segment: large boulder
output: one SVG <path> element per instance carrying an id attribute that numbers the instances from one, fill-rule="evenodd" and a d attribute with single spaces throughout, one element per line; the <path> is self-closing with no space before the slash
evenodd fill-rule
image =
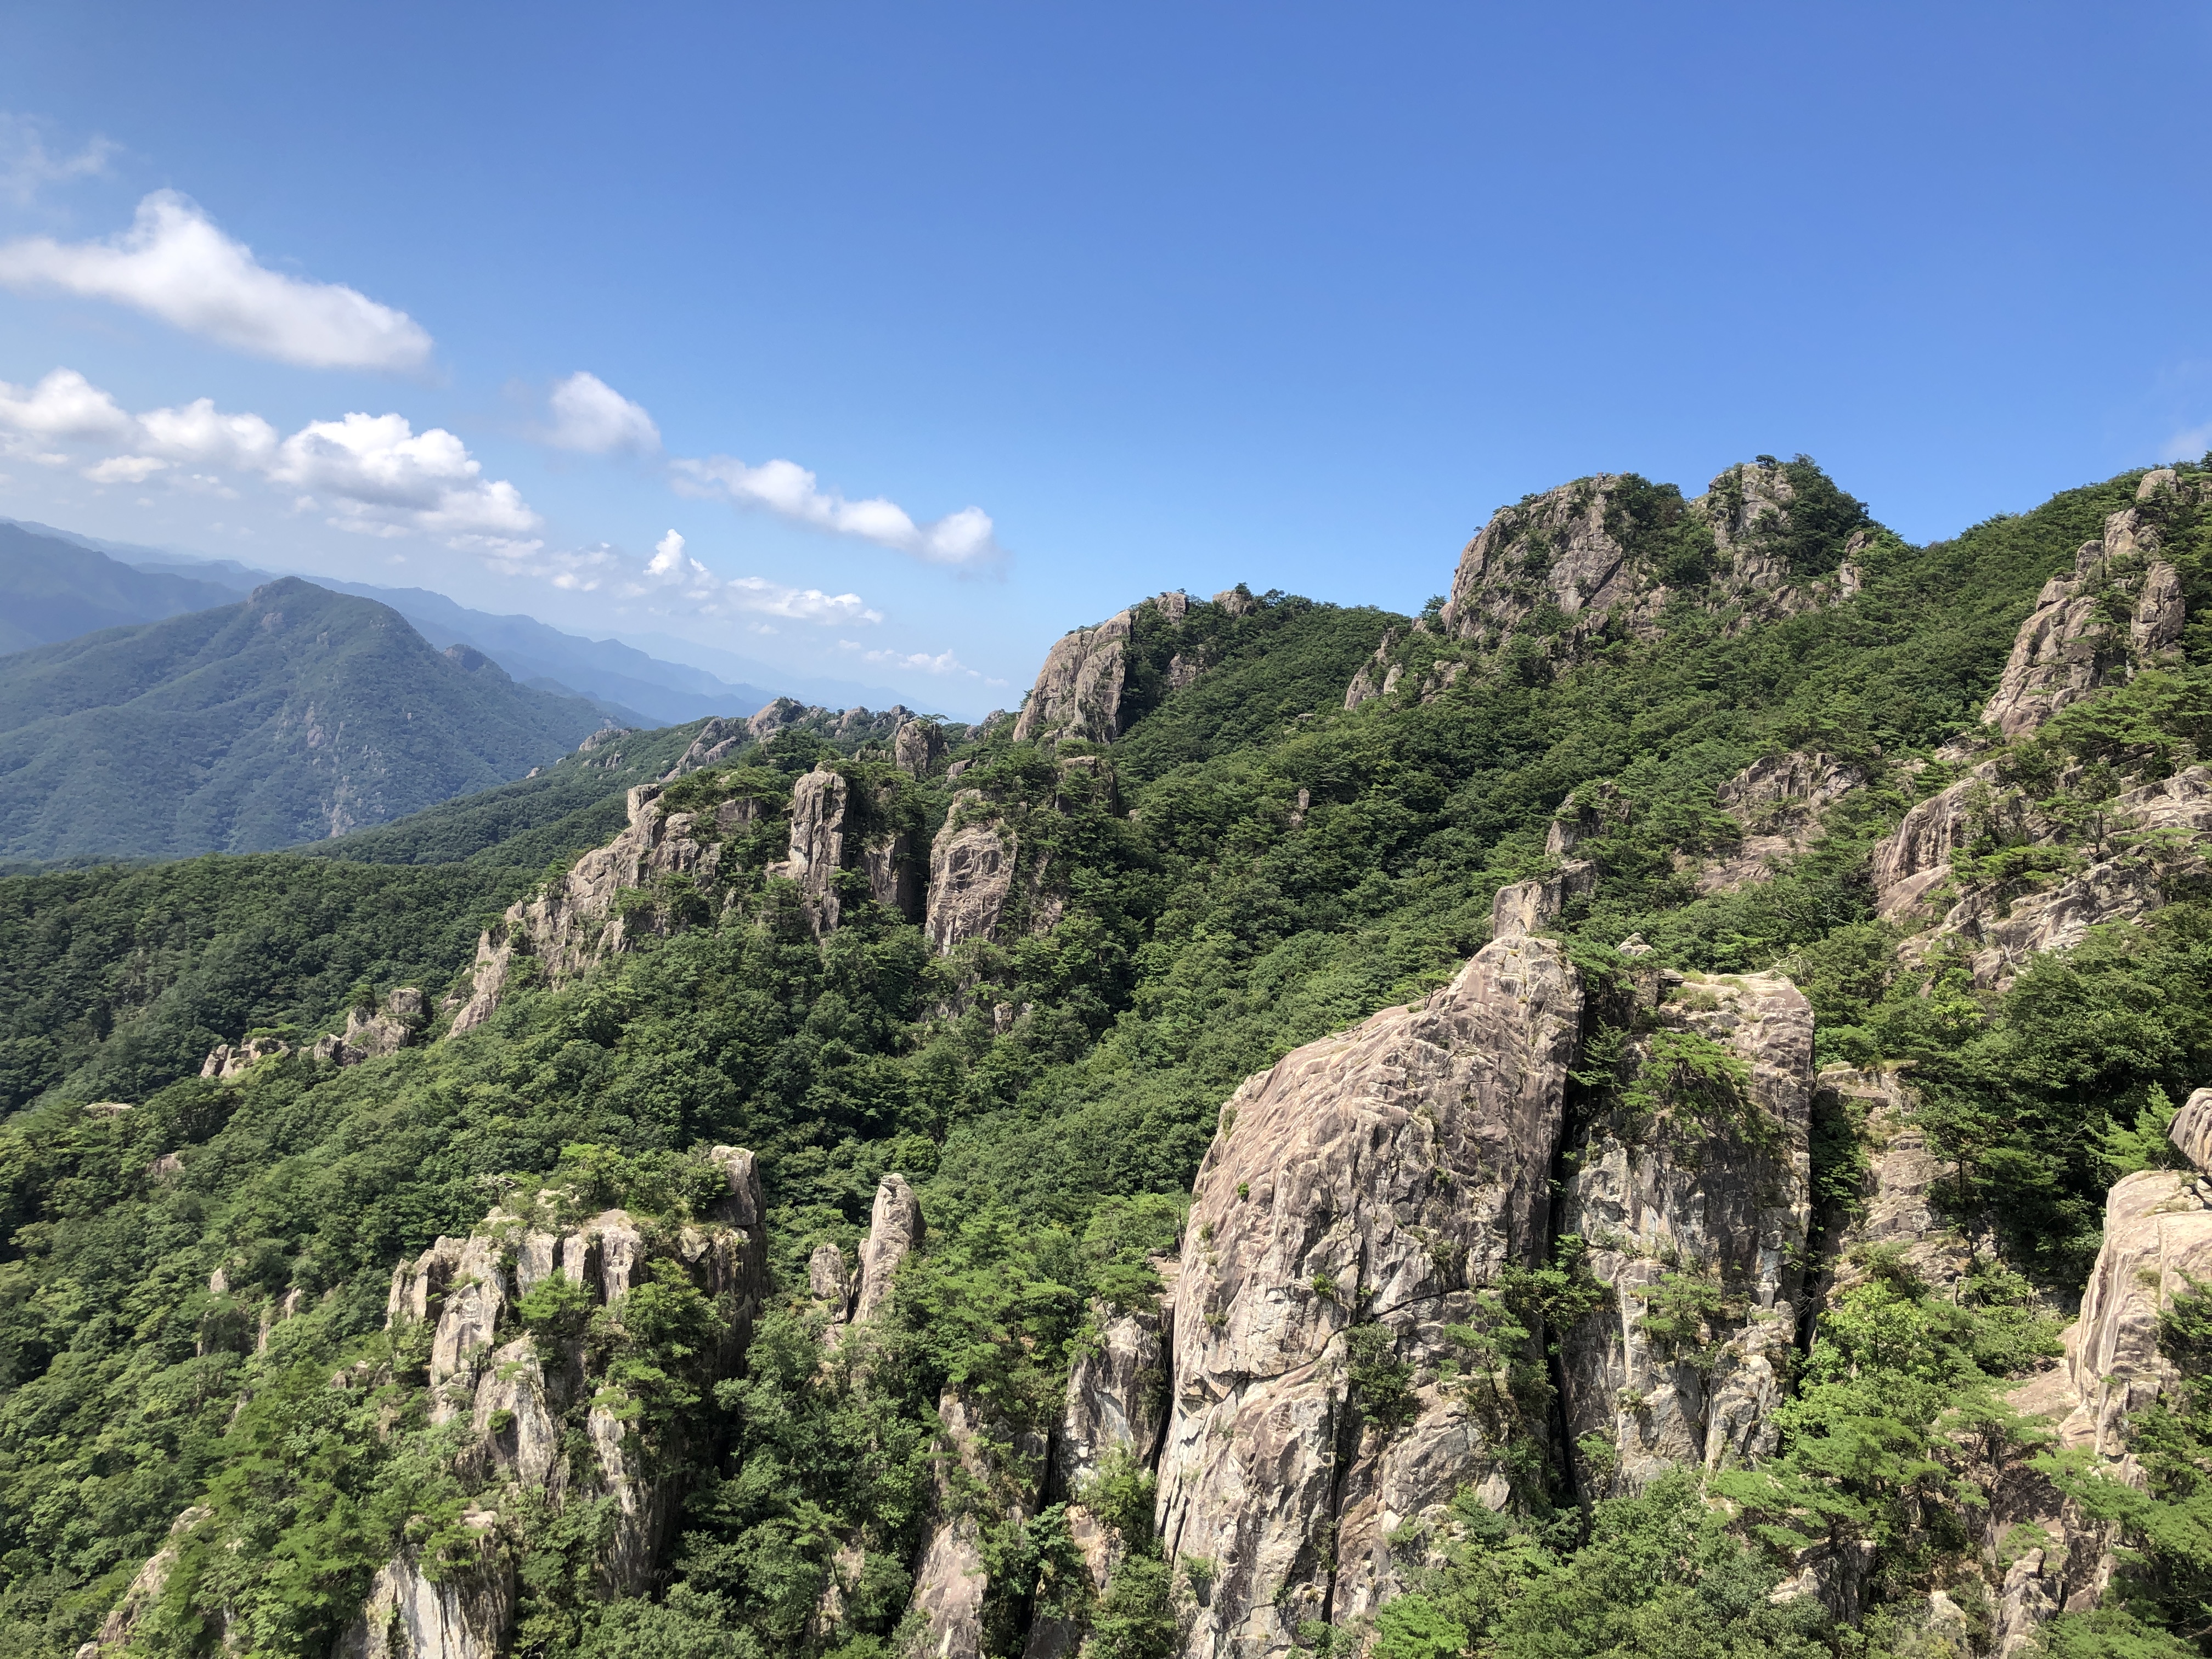
<path id="1" fill-rule="evenodd" d="M 1301 1620 L 1359 1616 L 1403 1582 L 1401 1528 L 1440 1518 L 1455 1492 L 1474 1484 L 1495 1504 L 1506 1500 L 1510 1455 L 1486 1377 L 1450 1382 L 1445 1364 L 1458 1356 L 1445 1328 L 1482 1317 L 1482 1293 L 1513 1267 L 1534 1267 L 1548 1248 L 1551 1169 L 1583 1006 L 1580 981 L 1555 942 L 1516 936 L 1492 942 L 1443 990 L 1294 1052 L 1231 1096 L 1198 1176 L 1175 1297 L 1171 1414 L 1159 1468 L 1158 1525 L 1170 1555 L 1213 1563 L 1188 1644 L 1190 1654 L 1254 1653 L 1286 1647 Z M 1406 1368 L 1404 1396 L 1380 1419 L 1352 1386 L 1353 1357 Z"/>

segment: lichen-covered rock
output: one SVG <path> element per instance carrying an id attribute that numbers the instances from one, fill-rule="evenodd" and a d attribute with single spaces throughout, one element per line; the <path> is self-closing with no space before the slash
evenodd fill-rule
<path id="1" fill-rule="evenodd" d="M 1658 1031 L 1631 1041 L 1604 1110 L 1571 1133 L 1559 1228 L 1585 1241 L 1591 1273 L 1613 1297 L 1567 1334 L 1564 1346 L 1565 1409 L 1583 1490 L 1595 1496 L 1638 1490 L 1668 1468 L 1755 1460 L 1771 1453 L 1802 1286 L 1802 1263 L 1810 1215 L 1813 1012 L 1789 980 L 1775 975 L 1726 975 L 1690 983 L 1659 975 Z M 1727 1050 L 1741 1070 L 1741 1083 L 1716 1084 L 1675 1059 L 1677 1034 Z M 1583 1449 L 1593 1434 L 1611 1448 L 1601 1458 Z"/>
<path id="2" fill-rule="evenodd" d="M 1599 475 L 1555 489 L 1531 501 L 1498 511 L 1463 550 L 1441 619 L 1447 637 L 1476 641 L 1487 649 L 1503 645 L 1547 605 L 1565 619 L 1565 637 L 1570 648 L 1596 631 L 1616 610 L 1630 614 L 1633 625 L 1649 626 L 1664 597 L 1609 526 L 1609 509 L 1627 479 L 1612 475 Z"/>
<path id="3" fill-rule="evenodd" d="M 1578 979 L 1554 942 L 1518 936 L 1492 941 L 1447 986 L 1415 1006 L 1387 1010 L 1353 1030 L 1301 1048 L 1239 1088 L 1228 1103 L 1198 1177 L 1175 1302 L 1171 1417 L 1159 1470 L 1159 1528 L 1171 1557 L 1211 1557 L 1217 1571 L 1188 1641 L 1191 1655 L 1257 1653 L 1285 1647 L 1303 1619 L 1358 1617 L 1401 1581 L 1392 1540 L 1407 1524 L 1434 1518 L 1463 1486 L 1505 1499 L 1504 1450 L 1461 1392 L 1442 1386 L 1439 1366 L 1452 1352 L 1443 1328 L 1474 1316 L 1478 1293 L 1510 1266 L 1534 1266 L 1547 1249 L 1550 1169 L 1583 1000 Z M 1347 1380 L 1347 1340 L 1355 1327 L 1374 1326 L 1417 1381 L 1409 1419 L 1391 1431 L 1363 1422 Z"/>
<path id="4" fill-rule="evenodd" d="M 1396 629 L 1387 629 L 1368 664 L 1362 664 L 1346 690 L 1342 707 L 1348 712 L 1383 696 L 1390 666 L 1389 655 L 1400 639 Z"/>
<path id="5" fill-rule="evenodd" d="M 872 1204 L 870 1230 L 860 1249 L 858 1279 L 851 1317 L 855 1325 L 867 1322 L 888 1302 L 898 1266 L 922 1241 L 926 1227 L 918 1200 L 903 1176 L 894 1173 L 883 1176 Z"/>
<path id="6" fill-rule="evenodd" d="M 969 939 L 990 938 L 1000 924 L 1015 874 L 1018 842 L 1012 827 L 987 806 L 981 791 L 968 788 L 956 794 L 951 811 L 932 845 L 926 928 L 936 953 L 945 955 Z"/>

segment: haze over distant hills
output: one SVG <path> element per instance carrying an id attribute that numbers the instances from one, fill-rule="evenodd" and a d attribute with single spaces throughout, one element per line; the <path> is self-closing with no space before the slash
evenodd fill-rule
<path id="1" fill-rule="evenodd" d="M 592 703 L 518 684 L 491 659 L 459 645 L 441 655 L 392 608 L 291 578 L 262 586 L 247 599 L 132 627 L 114 628 L 0 658 L 0 857 L 27 860 L 256 851 L 336 835 L 515 778 L 559 757 L 609 720 Z"/>

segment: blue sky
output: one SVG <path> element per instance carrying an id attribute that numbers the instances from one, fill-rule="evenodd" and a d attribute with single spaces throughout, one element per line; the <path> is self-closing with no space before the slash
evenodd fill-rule
<path id="1" fill-rule="evenodd" d="M 2206 6 L 1028 6 L 153 8 L 78 3 L 0 10 L 0 512 L 110 537 L 441 591 L 590 633 L 665 631 L 800 671 L 868 680 L 955 714 L 1012 702 L 1053 637 L 1161 587 L 1267 586 L 1411 610 L 1446 585 L 1459 545 L 1498 504 L 1588 471 L 1632 470 L 1696 490 L 1735 459 L 1807 451 L 1908 537 L 1926 539 L 2134 464 L 2212 447 Z"/>

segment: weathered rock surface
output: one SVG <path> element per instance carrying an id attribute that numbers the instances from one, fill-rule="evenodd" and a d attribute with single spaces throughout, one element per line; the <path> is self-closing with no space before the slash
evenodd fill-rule
<path id="1" fill-rule="evenodd" d="M 201 1078 L 227 1082 L 244 1075 L 254 1066 L 267 1059 L 288 1056 L 294 1052 L 290 1045 L 277 1038 L 251 1038 L 236 1045 L 218 1044 L 204 1060 L 200 1073 Z"/>
<path id="2" fill-rule="evenodd" d="M 726 762 L 757 739 L 747 721 L 717 717 L 708 720 L 678 762 L 659 780 L 665 784 L 690 773 Z"/>
<path id="3" fill-rule="evenodd" d="M 1859 1134 L 1868 1161 L 1851 1213 L 1839 1212 L 1823 1217 L 1823 1270 L 1815 1288 L 1815 1306 L 1824 1305 L 1866 1279 L 1865 1253 L 1870 1249 L 1901 1250 L 1903 1261 L 1937 1297 L 1950 1300 L 1971 1265 L 1977 1246 L 1944 1216 L 1938 1204 L 1940 1182 L 1955 1178 L 1955 1166 L 1935 1152 L 1923 1129 L 1912 1121 L 1913 1103 L 1899 1073 L 1827 1067 L 1814 1079 L 1814 1107 L 1863 1123 Z"/>
<path id="4" fill-rule="evenodd" d="M 1698 872 L 1698 886 L 1701 893 L 1720 892 L 1768 878 L 1780 861 L 1802 853 L 1818 834 L 1819 816 L 1842 796 L 1867 781 L 1859 768 L 1821 751 L 1800 750 L 1762 758 L 1717 787 L 1717 804 L 1744 829 L 1743 838 L 1731 852 L 1706 860 Z"/>
<path id="5" fill-rule="evenodd" d="M 1061 1499 L 1076 1498 L 1111 1454 L 1125 1454 L 1139 1466 L 1150 1468 L 1158 1456 L 1168 1416 L 1174 1285 L 1180 1261 L 1162 1262 L 1168 1290 L 1159 1304 L 1121 1313 L 1102 1303 L 1091 1310 L 1097 1340 L 1079 1357 L 1071 1372 L 1061 1421 L 1053 1437 L 1048 1497 Z"/>
<path id="6" fill-rule="evenodd" d="M 183 1510 L 173 1522 L 163 1546 L 141 1566 L 115 1607 L 109 1613 L 94 1638 L 77 1648 L 76 1659 L 98 1659 L 100 1654 L 127 1648 L 148 1612 L 160 1601 L 180 1554 L 181 1540 L 192 1528 L 211 1517 L 212 1510 L 196 1504 Z"/>
<path id="7" fill-rule="evenodd" d="M 362 1614 L 343 1632 L 335 1650 L 337 1659 L 494 1659 L 505 1651 L 505 1635 L 514 1624 L 517 1583 L 511 1559 L 497 1542 L 498 1515 L 473 1510 L 463 1520 L 483 1536 L 478 1559 L 459 1571 L 432 1581 L 410 1553 L 385 1565 L 376 1575 Z"/>
<path id="8" fill-rule="evenodd" d="M 1383 696 L 1390 687 L 1390 653 L 1399 641 L 1399 635 L 1395 629 L 1386 630 L 1370 661 L 1360 667 L 1347 689 L 1342 706 L 1348 712 Z"/>
<path id="9" fill-rule="evenodd" d="M 2176 1115 L 2168 1133 L 2171 1142 L 2200 1173 L 2212 1174 L 2212 1089 L 2200 1089 L 2193 1092 Z"/>
<path id="10" fill-rule="evenodd" d="M 2045 817 L 2021 788 L 2007 787 L 1993 761 L 1914 806 L 1894 833 L 1877 847 L 1871 866 L 1879 913 L 1884 920 L 1907 924 L 1924 914 L 1940 888 L 1950 902 L 1936 927 L 1905 947 L 1911 961 L 1949 938 L 1967 942 L 1977 986 L 2002 989 L 2035 953 L 2075 945 L 2095 925 L 2142 915 L 2160 906 L 2174 879 L 2202 872 L 2203 842 L 2212 835 L 2212 769 L 2193 765 L 2161 781 L 2123 791 L 2100 810 L 2099 827 L 2090 832 Z M 1950 889 L 1955 855 L 1978 844 L 2060 846 L 2072 839 L 2073 868 L 2050 872 L 2026 892 Z"/>
<path id="11" fill-rule="evenodd" d="M 660 800 L 662 785 L 647 784 L 633 787 L 627 798 L 629 825 L 611 843 L 586 854 L 538 898 L 518 902 L 505 913 L 501 927 L 481 936 L 472 974 L 471 995 L 453 1020 L 451 1033 L 458 1036 L 488 1020 L 503 998 L 517 951 L 535 958 L 545 983 L 557 986 L 625 949 L 629 923 L 615 912 L 617 895 L 627 889 L 649 888 L 665 877 L 683 876 L 703 885 L 714 882 L 722 849 L 694 813 L 666 811 Z"/>
<path id="12" fill-rule="evenodd" d="M 870 1230 L 860 1247 L 851 1319 L 857 1324 L 870 1320 L 889 1300 L 898 1265 L 922 1242 L 926 1225 L 917 1198 L 903 1176 L 894 1173 L 883 1176 L 872 1204 Z"/>
<path id="13" fill-rule="evenodd" d="M 1461 1486 L 1476 1484 L 1493 1504 L 1507 1498 L 1501 1444 L 1486 1424 L 1486 1402 L 1443 1383 L 1438 1368 L 1452 1352 L 1443 1328 L 1474 1315 L 1478 1292 L 1510 1265 L 1534 1265 L 1547 1249 L 1550 1170 L 1583 1003 L 1580 983 L 1555 943 L 1519 936 L 1493 940 L 1442 991 L 1295 1052 L 1232 1095 L 1198 1176 L 1175 1304 L 1171 1414 L 1159 1472 L 1158 1522 L 1171 1557 L 1208 1556 L 1218 1570 L 1185 1648 L 1192 1655 L 1254 1654 L 1285 1650 L 1300 1620 L 1357 1617 L 1401 1582 L 1392 1538 L 1407 1523 L 1436 1517 Z M 1347 1333 L 1368 1323 L 1382 1325 L 1398 1358 L 1415 1369 L 1417 1405 L 1395 1433 L 1363 1421 L 1346 1379 Z"/>
<path id="14" fill-rule="evenodd" d="M 936 1659 L 981 1659 L 984 1646 L 984 1610 L 989 1577 L 980 1545 L 984 1516 L 1023 1519 L 1036 1512 L 1046 1450 L 1042 1436 L 1014 1429 L 948 1389 L 939 1401 L 941 1462 L 935 1480 L 933 1524 L 915 1571 L 910 1608 L 921 1625 L 921 1651 Z"/>
<path id="15" fill-rule="evenodd" d="M 934 839 L 931 850 L 926 927 L 934 950 L 942 956 L 969 939 L 989 938 L 997 929 L 1012 888 L 1017 862 L 1018 840 L 1012 826 L 987 805 L 980 790 L 968 789 L 956 793 L 950 815 Z"/>
<path id="16" fill-rule="evenodd" d="M 2039 595 L 2035 609 L 2022 623 L 1996 690 L 1981 717 L 2007 741 L 2030 735 L 2063 708 L 2165 659 L 2178 640 L 2186 615 L 2179 574 L 2161 555 L 2159 532 L 2152 516 L 2141 505 L 2108 515 L 2100 539 L 2082 544 L 2072 574 L 2053 576 Z M 2139 483 L 2137 501 L 2154 505 L 2160 495 L 2179 488 L 2171 469 L 2159 469 Z M 2108 618 L 2116 607 L 2130 616 L 2124 634 Z"/>
<path id="17" fill-rule="evenodd" d="M 409 1045 L 424 1024 L 425 1006 L 422 993 L 416 988 L 398 988 L 389 993 L 373 1013 L 356 1007 L 349 1010 L 343 1034 L 326 1034 L 312 1047 L 314 1059 L 347 1066 L 392 1054 Z"/>
<path id="18" fill-rule="evenodd" d="M 1670 974 L 1651 975 L 1662 1031 L 1630 1041 L 1620 1087 L 1600 1115 L 1572 1131 L 1559 1228 L 1586 1241 L 1592 1274 L 1614 1292 L 1609 1305 L 1588 1316 L 1565 1340 L 1565 1405 L 1570 1438 L 1601 1435 L 1613 1451 L 1602 1462 L 1576 1450 L 1581 1488 L 1592 1498 L 1638 1490 L 1668 1468 L 1756 1461 L 1776 1449 L 1772 1411 L 1781 1403 L 1802 1290 L 1802 1258 L 1810 1218 L 1813 1012 L 1789 980 L 1775 975 L 1726 975 L 1686 983 Z M 1676 1073 L 1663 1048 L 1671 1030 L 1724 1047 L 1745 1069 L 1741 1088 L 1716 1091 Z M 1663 1313 L 1676 1330 L 1656 1335 L 1646 1323 Z"/>
<path id="19" fill-rule="evenodd" d="M 897 790 L 889 783 L 874 787 L 819 764 L 794 786 L 787 860 L 768 866 L 767 874 L 788 878 L 799 884 L 817 933 L 827 934 L 839 924 L 842 903 L 834 878 L 842 871 L 859 870 L 866 875 L 870 897 L 911 921 L 922 919 L 923 878 L 913 836 L 896 826 L 891 816 Z"/>
<path id="20" fill-rule="evenodd" d="M 929 775 L 942 761 L 947 750 L 942 730 L 933 720 L 909 720 L 903 721 L 892 734 L 893 761 L 902 771 L 917 779 Z"/>
<path id="21" fill-rule="evenodd" d="M 1492 931 L 1493 939 L 1516 938 L 1558 922 L 1569 902 L 1593 892 L 1599 872 L 1596 864 L 1589 860 L 1570 860 L 1552 874 L 1504 886 L 1492 897 Z"/>
<path id="22" fill-rule="evenodd" d="M 1120 734 L 1120 708 L 1127 669 L 1127 647 L 1132 627 L 1132 611 L 1122 611 L 1093 628 L 1079 629 L 1062 637 L 1051 649 L 1016 720 L 1013 734 L 1015 742 L 1070 738 L 1107 743 Z"/>
<path id="23" fill-rule="evenodd" d="M 557 1508 L 575 1498 L 612 1498 L 612 1525 L 598 1547 L 595 1571 L 603 1595 L 636 1594 L 651 1584 L 682 1494 L 668 1479 L 651 1479 L 629 1428 L 601 1400 L 580 1342 L 542 1340 L 521 1328 L 514 1309 L 532 1286 L 556 1273 L 586 1288 L 619 1320 L 623 1302 L 659 1261 L 675 1263 L 714 1304 L 726 1334 L 708 1367 L 712 1376 L 732 1375 L 742 1364 L 755 1316 L 768 1288 L 764 1208 L 757 1164 L 749 1151 L 718 1146 L 709 1153 L 726 1186 L 710 1218 L 694 1225 L 648 1224 L 617 1208 L 564 1228 L 542 1224 L 544 1217 L 495 1212 L 468 1237 L 442 1237 L 392 1273 L 386 1323 L 396 1331 L 432 1324 L 427 1375 L 433 1423 L 466 1422 L 471 1431 L 459 1462 L 501 1492 L 529 1490 Z M 380 1571 L 368 1605 L 342 1640 L 340 1652 L 360 1656 L 503 1654 L 514 1614 L 514 1565 L 496 1531 L 497 1515 L 487 1509 L 477 1522 L 486 1539 L 481 1566 L 434 1583 L 404 1553 Z M 563 1452 L 563 1438 L 579 1429 L 592 1451 L 587 1474 Z"/>

